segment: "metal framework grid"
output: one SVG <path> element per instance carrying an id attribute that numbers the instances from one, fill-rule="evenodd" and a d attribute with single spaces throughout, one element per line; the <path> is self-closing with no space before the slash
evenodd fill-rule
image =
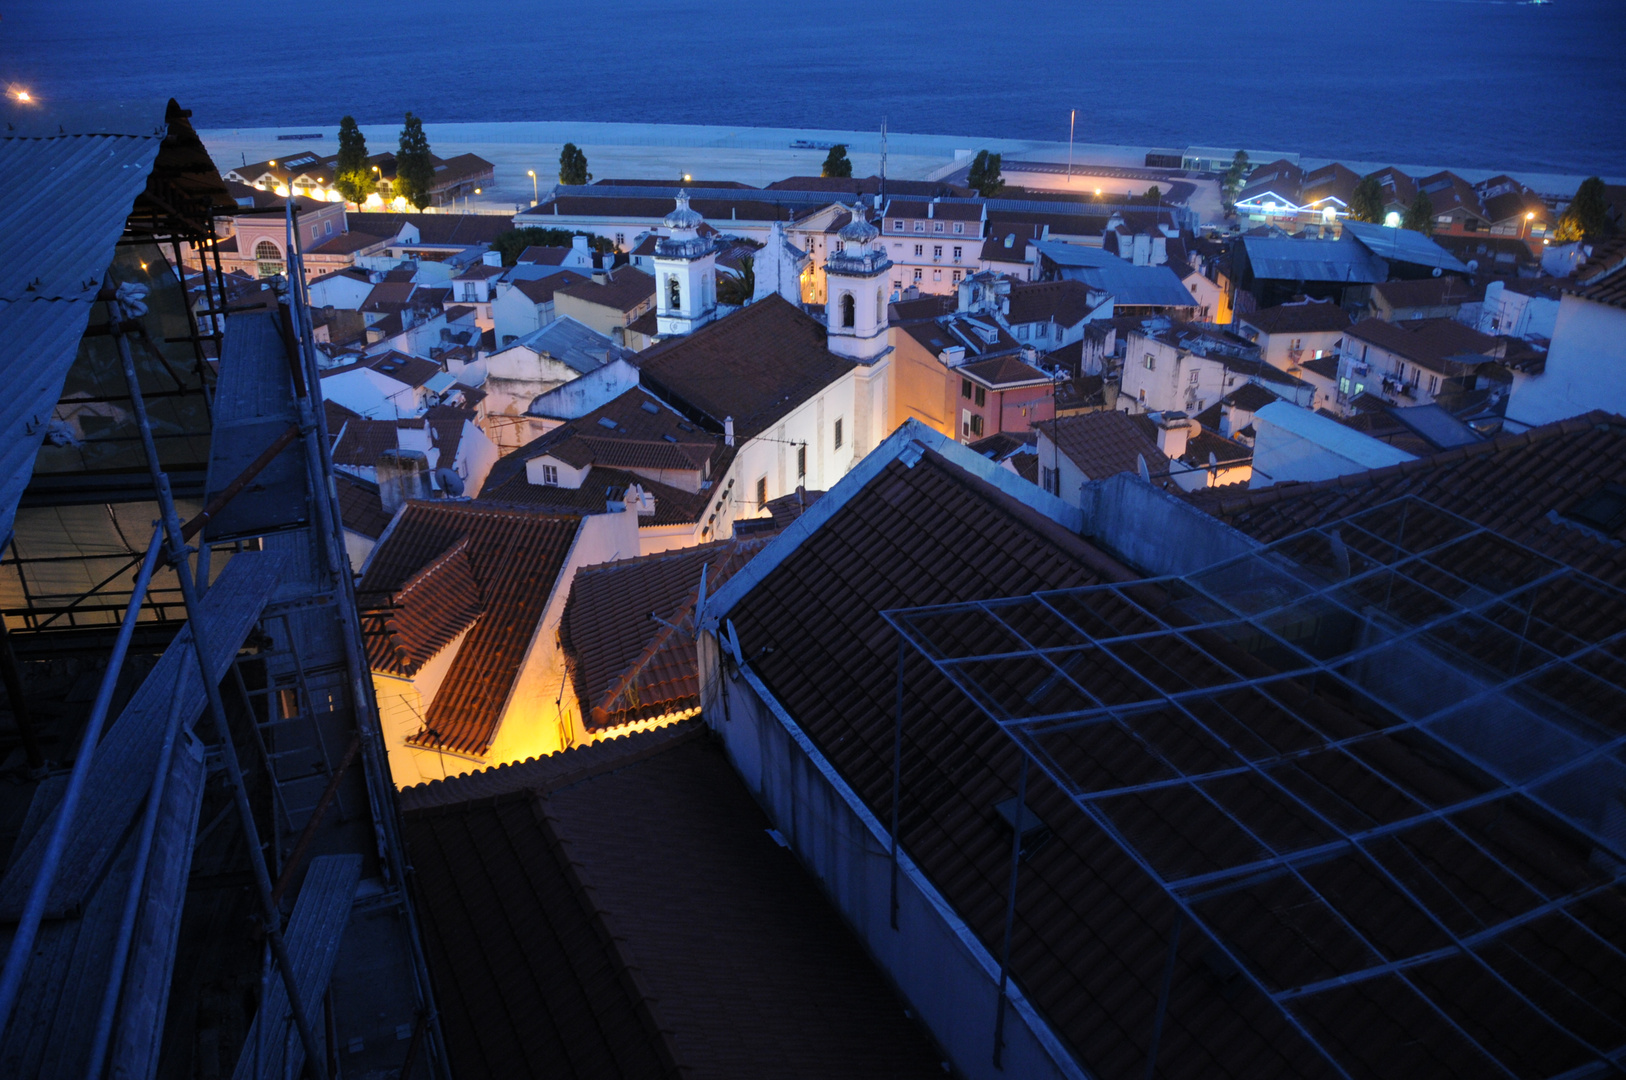
<path id="1" fill-rule="evenodd" d="M 1626 1071 L 1626 1017 L 1615 1007 L 1626 970 L 1617 902 L 1626 862 L 1626 593 L 1412 496 L 1294 536 L 1195 574 L 884 612 L 899 634 L 899 751 L 905 642 L 961 690 L 1024 751 L 1020 799 L 1031 760 L 1177 905 L 1145 1072 L 1153 1076 L 1182 922 L 1193 922 L 1341 1076 L 1365 1075 L 1371 1067 L 1338 1019 L 1362 996 L 1383 995 L 1387 1019 L 1418 1017 L 1430 1036 L 1452 1041 L 1468 1075 L 1577 1076 Z M 1022 830 L 1014 830 L 1001 985 L 1007 976 Z"/>

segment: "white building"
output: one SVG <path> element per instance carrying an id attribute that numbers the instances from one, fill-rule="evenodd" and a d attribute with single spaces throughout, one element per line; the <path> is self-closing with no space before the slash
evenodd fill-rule
<path id="1" fill-rule="evenodd" d="M 1263 487 L 1286 481 L 1317 481 L 1414 460 L 1415 456 L 1329 418 L 1282 401 L 1264 406 L 1254 417 L 1255 438 L 1250 487 Z"/>
<path id="2" fill-rule="evenodd" d="M 1544 370 L 1538 375 L 1516 375 L 1506 412 L 1508 422 L 1532 427 L 1600 409 L 1626 415 L 1626 237 L 1595 248 L 1592 258 L 1576 274 L 1576 285 L 1561 298 Z"/>

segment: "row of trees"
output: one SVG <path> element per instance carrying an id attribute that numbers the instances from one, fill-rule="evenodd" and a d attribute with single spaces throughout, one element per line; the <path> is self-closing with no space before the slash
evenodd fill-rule
<path id="1" fill-rule="evenodd" d="M 433 181 L 434 166 L 429 144 L 420 119 L 408 111 L 400 134 L 396 156 L 395 193 L 421 210 L 430 205 L 429 190 Z M 359 204 L 377 190 L 379 180 L 376 167 L 370 164 L 365 138 L 354 118 L 347 115 L 341 121 L 338 136 L 338 149 L 334 186 L 347 201 Z"/>
<path id="2" fill-rule="evenodd" d="M 967 185 L 986 198 L 995 197 L 1005 189 L 1005 183 L 1001 174 L 1001 155 L 982 150 L 976 154 L 968 172 Z M 853 174 L 853 167 L 845 144 L 837 144 L 831 148 L 821 167 L 821 176 L 827 178 L 850 178 Z"/>

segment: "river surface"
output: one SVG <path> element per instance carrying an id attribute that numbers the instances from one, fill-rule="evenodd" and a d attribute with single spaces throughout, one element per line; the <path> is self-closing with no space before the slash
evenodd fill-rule
<path id="1" fill-rule="evenodd" d="M 396 122 L 409 108 L 427 121 L 616 121 L 871 130 L 886 116 L 892 131 L 1066 141 L 1072 108 L 1080 142 L 1157 146 L 1251 146 L 1361 161 L 1444 162 L 1466 167 L 1620 176 L 1626 163 L 1626 0 L 1007 0 L 979 3 L 855 0 L 436 0 L 12 0 L 0 7 L 0 81 L 29 89 L 41 99 L 174 97 L 193 110 L 198 128 L 332 125 L 346 112 L 366 123 Z"/>

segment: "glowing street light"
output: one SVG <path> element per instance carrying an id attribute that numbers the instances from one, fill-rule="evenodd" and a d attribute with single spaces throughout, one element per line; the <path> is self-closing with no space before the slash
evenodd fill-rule
<path id="1" fill-rule="evenodd" d="M 20 102 L 27 103 L 32 100 L 31 94 L 25 90 L 19 90 L 17 93 L 17 100 Z"/>
<path id="2" fill-rule="evenodd" d="M 527 174 L 533 181 L 533 206 L 538 204 L 539 200 L 538 185 L 535 170 L 527 170 Z"/>

